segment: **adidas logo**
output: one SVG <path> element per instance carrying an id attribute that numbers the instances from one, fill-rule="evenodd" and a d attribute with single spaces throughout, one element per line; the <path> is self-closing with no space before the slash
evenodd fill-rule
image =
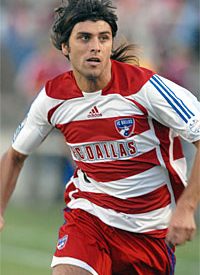
<path id="1" fill-rule="evenodd" d="M 95 105 L 89 113 L 87 117 L 89 118 L 96 117 L 102 117 L 102 116 L 101 112 L 100 114 L 96 106 Z"/>

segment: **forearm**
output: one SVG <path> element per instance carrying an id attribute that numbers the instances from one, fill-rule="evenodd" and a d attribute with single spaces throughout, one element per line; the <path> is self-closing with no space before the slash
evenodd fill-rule
<path id="1" fill-rule="evenodd" d="M 192 168 L 187 187 L 180 198 L 178 202 L 179 206 L 181 204 L 182 207 L 195 211 L 197 208 L 198 204 L 200 201 L 200 141 L 199 141 L 195 143 L 197 150 L 194 162 Z"/>
<path id="2" fill-rule="evenodd" d="M 21 155 L 16 152 L 11 148 L 2 156 L 1 163 L 0 162 L 1 171 L 0 190 L 1 190 L 0 195 L 1 193 L 0 202 L 0 213 L 2 216 L 4 212 L 7 204 L 15 188 L 17 180 L 26 157 Z"/>
<path id="3" fill-rule="evenodd" d="M 197 150 L 194 162 L 189 180 L 188 185 L 183 193 L 179 199 L 176 207 L 172 215 L 169 225 L 168 229 L 168 233 L 166 237 L 167 242 L 176 245 L 182 244 L 192 239 L 194 235 L 196 230 L 196 226 L 194 216 L 194 214 L 200 200 L 200 141 L 195 143 Z"/>

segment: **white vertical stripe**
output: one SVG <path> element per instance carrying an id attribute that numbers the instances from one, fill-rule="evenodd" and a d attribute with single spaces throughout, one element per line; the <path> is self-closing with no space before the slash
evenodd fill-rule
<path id="1" fill-rule="evenodd" d="M 160 141 L 157 137 L 155 131 L 154 124 L 153 126 L 152 118 L 148 118 L 148 122 L 152 133 L 153 135 L 152 134 L 152 139 L 157 146 L 155 147 L 156 149 L 157 156 L 160 163 L 162 167 L 166 168 L 165 162 L 164 162 L 160 148 Z"/>
<path id="2" fill-rule="evenodd" d="M 169 178 L 169 174 L 167 170 L 168 169 L 163 169 L 163 175 L 169 179 L 166 181 L 168 188 L 169 191 L 171 195 L 171 203 L 173 208 L 174 208 L 176 203 L 175 202 L 174 193 L 172 187 L 171 182 Z M 157 156 L 162 167 L 166 168 L 166 166 L 163 158 L 162 155 L 161 151 L 160 146 L 157 146 L 156 148 Z M 154 140 L 156 140 L 160 145 L 160 142 L 158 138 L 156 136 L 155 131 L 152 120 L 151 118 L 147 119 L 149 120 L 149 124 L 151 129 L 154 134 Z"/>
<path id="3" fill-rule="evenodd" d="M 173 130 L 170 129 L 169 134 L 170 144 L 169 153 L 169 157 L 170 163 L 173 168 L 176 172 L 185 186 L 187 185 L 186 180 L 186 160 L 185 162 L 183 158 L 181 162 L 174 161 L 173 158 L 173 151 L 174 141 L 174 137 Z M 181 163 L 182 168 L 179 166 Z"/>

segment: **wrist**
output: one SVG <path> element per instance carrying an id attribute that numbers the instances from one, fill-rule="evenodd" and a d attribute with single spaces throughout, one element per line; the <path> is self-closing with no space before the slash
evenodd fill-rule
<path id="1" fill-rule="evenodd" d="M 180 208 L 185 211 L 190 212 L 195 212 L 196 208 L 197 210 L 198 202 L 193 199 L 193 200 L 186 199 L 181 197 L 178 201 L 177 204 L 176 208 L 177 207 Z"/>

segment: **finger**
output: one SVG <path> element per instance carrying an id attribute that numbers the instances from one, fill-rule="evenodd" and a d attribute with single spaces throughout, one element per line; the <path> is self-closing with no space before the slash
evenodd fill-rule
<path id="1" fill-rule="evenodd" d="M 167 242 L 172 245 L 174 245 L 174 246 L 183 244 L 187 241 L 189 236 L 188 237 L 188 233 L 184 230 L 174 230 L 170 232 L 169 233 L 166 238 Z"/>
<path id="2" fill-rule="evenodd" d="M 191 241 L 194 237 L 196 232 L 196 230 L 189 230 L 188 234 L 187 235 L 187 241 Z"/>
<path id="3" fill-rule="evenodd" d="M 195 226 L 180 228 L 173 226 L 175 227 L 170 227 L 168 230 L 167 237 L 166 235 L 166 239 L 170 244 L 170 242 L 175 245 L 183 244 L 187 241 L 191 241 L 194 237 L 196 232 L 196 228 Z"/>

